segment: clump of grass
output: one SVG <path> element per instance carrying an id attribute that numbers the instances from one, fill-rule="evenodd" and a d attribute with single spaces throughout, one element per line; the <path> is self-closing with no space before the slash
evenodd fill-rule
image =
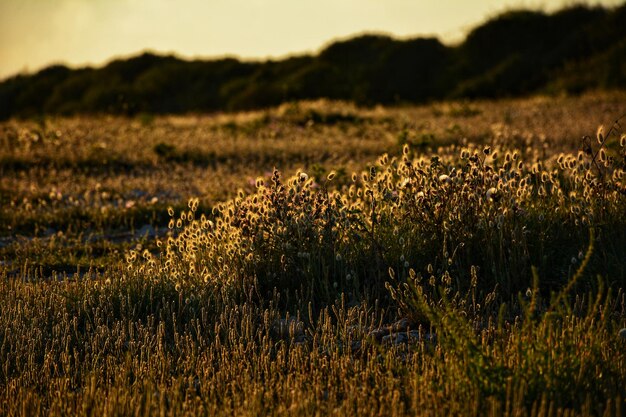
<path id="1" fill-rule="evenodd" d="M 495 303 L 496 290 L 483 297 L 477 297 L 478 271 L 473 266 L 471 286 L 467 292 L 454 291 L 454 285 L 447 272 L 440 278 L 423 279 L 411 269 L 407 282 L 387 286 L 404 314 L 427 323 L 431 332 L 435 332 L 440 347 L 442 367 L 434 370 L 437 377 L 422 382 L 452 393 L 457 401 L 470 403 L 476 398 L 480 398 L 483 406 L 496 410 L 532 410 L 550 414 L 548 410 L 571 409 L 590 415 L 600 415 L 604 413 L 619 413 L 623 406 L 621 382 L 625 376 L 617 334 L 618 322 L 613 320 L 623 298 L 622 289 L 615 295 L 599 281 L 598 292 L 576 297 L 572 304 L 571 290 L 586 268 L 593 252 L 594 232 L 590 232 L 591 240 L 585 259 L 568 285 L 557 293 L 553 293 L 549 302 L 542 302 L 538 285 L 539 279 L 535 271 L 533 287 L 513 305 Z M 390 270 L 391 279 L 396 282 L 394 270 Z M 461 385 L 467 390 L 457 390 Z"/>
<path id="2" fill-rule="evenodd" d="M 597 257 L 591 261 L 590 270 L 610 277 L 622 286 L 625 278 L 622 266 L 624 241 L 622 213 L 626 207 L 622 181 L 623 168 L 619 166 L 605 167 L 613 170 L 610 178 L 600 181 L 584 153 L 564 155 L 545 162 L 538 151 L 509 149 L 502 143 L 484 147 L 448 147 L 435 156 L 412 156 L 408 146 L 400 157 L 382 156 L 369 170 L 353 175 L 352 185 L 333 191 L 331 176 L 319 184 L 302 172 L 284 181 L 276 170 L 269 181 L 258 179 L 256 192 L 247 196 L 243 193 L 232 200 L 216 206 L 210 214 L 197 217 L 197 200 L 190 201 L 189 209 L 169 221 L 175 235 L 162 242 L 162 254 L 130 254 L 128 267 L 135 273 L 181 282 L 231 287 L 238 294 L 255 294 L 262 301 L 278 287 L 291 305 L 310 302 L 326 304 L 343 292 L 354 298 L 383 299 L 386 272 L 389 267 L 397 268 L 400 275 L 406 277 L 411 264 L 423 273 L 428 264 L 439 274 L 446 272 L 456 275 L 461 287 L 470 281 L 467 272 L 474 264 L 483 271 L 478 290 L 488 292 L 497 285 L 506 298 L 526 289 L 532 266 L 537 266 L 544 279 L 542 291 L 548 292 L 565 284 L 580 261 L 586 231 L 590 226 L 597 230 Z M 595 280 L 584 278 L 577 284 L 593 288 Z"/>

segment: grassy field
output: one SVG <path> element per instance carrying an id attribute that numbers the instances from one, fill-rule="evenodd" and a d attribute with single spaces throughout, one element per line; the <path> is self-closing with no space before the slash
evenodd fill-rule
<path id="1" fill-rule="evenodd" d="M 255 113 L 122 118 L 107 115 L 0 122 L 0 416 L 50 415 L 509 415 L 514 416 L 623 415 L 626 409 L 626 315 L 626 178 L 625 93 L 598 93 L 573 98 L 534 98 L 489 102 L 446 102 L 417 107 L 363 109 L 339 102 L 302 102 Z"/>

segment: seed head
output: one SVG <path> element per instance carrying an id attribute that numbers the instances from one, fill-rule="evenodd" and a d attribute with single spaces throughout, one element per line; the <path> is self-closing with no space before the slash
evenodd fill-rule
<path id="1" fill-rule="evenodd" d="M 443 174 L 439 176 L 439 181 L 447 184 L 451 182 L 451 178 L 447 175 L 445 174 Z"/>
<path id="2" fill-rule="evenodd" d="M 487 200 L 492 201 L 496 201 L 498 196 L 498 192 L 497 188 L 493 187 L 492 187 L 487 190 L 486 195 Z"/>
<path id="3" fill-rule="evenodd" d="M 600 125 L 597 130 L 596 137 L 599 144 L 602 144 L 604 141 L 605 136 L 604 131 L 604 126 L 602 125 Z"/>

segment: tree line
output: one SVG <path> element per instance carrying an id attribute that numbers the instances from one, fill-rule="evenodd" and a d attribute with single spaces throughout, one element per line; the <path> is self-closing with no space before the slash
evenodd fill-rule
<path id="1" fill-rule="evenodd" d="M 519 10 L 502 13 L 470 31 L 463 43 L 449 47 L 435 38 L 417 38 L 402 40 L 380 35 L 364 35 L 332 43 L 315 55 L 294 56 L 286 59 L 251 62 L 232 58 L 191 61 L 148 53 L 127 59 L 114 60 L 103 67 L 73 69 L 60 65 L 51 66 L 33 74 L 17 75 L 0 82 L 0 119 L 48 114 L 101 113 L 127 114 L 201 112 L 260 108 L 294 100 L 324 98 L 348 100 L 362 105 L 416 103 L 448 98 L 491 98 L 516 96 L 537 93 L 577 93 L 591 89 L 626 88 L 626 5 L 614 8 L 593 7 L 578 5 L 550 13 L 538 11 Z"/>

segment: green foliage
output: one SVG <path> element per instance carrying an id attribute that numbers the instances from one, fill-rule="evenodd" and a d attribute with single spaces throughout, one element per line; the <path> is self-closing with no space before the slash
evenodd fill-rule
<path id="1" fill-rule="evenodd" d="M 397 284 L 388 286 L 393 298 L 398 302 L 403 313 L 427 323 L 432 331 L 436 332 L 441 349 L 447 353 L 444 367 L 438 369 L 436 381 L 428 381 L 438 387 L 449 384 L 473 387 L 465 392 L 453 391 L 469 402 L 474 394 L 496 406 L 511 401 L 511 393 L 524 393 L 515 398 L 519 407 L 531 407 L 539 399 L 553 407 L 571 407 L 593 415 L 602 414 L 607 396 L 621 395 L 615 385 L 622 378 L 612 359 L 603 356 L 604 344 L 598 341 L 603 338 L 611 339 L 615 329 L 611 325 L 612 306 L 620 299 L 621 293 L 615 297 L 600 281 L 596 295 L 590 294 L 576 299 L 574 305 L 570 305 L 571 292 L 577 280 L 582 276 L 594 251 L 594 234 L 591 228 L 589 247 L 585 258 L 567 286 L 552 296 L 549 304 L 542 300 L 539 291 L 539 279 L 534 269 L 534 284 L 512 309 L 503 304 L 495 310 L 496 290 L 481 298 L 477 298 L 478 268 L 471 267 L 471 287 L 466 293 L 454 292 L 454 283 L 447 271 L 439 280 L 433 276 L 428 280 L 424 280 L 412 270 L 405 283 L 396 283 L 394 271 L 390 270 L 391 279 Z M 603 376 L 598 379 L 593 376 L 594 372 Z M 503 334 L 507 340 L 503 343 Z"/>

